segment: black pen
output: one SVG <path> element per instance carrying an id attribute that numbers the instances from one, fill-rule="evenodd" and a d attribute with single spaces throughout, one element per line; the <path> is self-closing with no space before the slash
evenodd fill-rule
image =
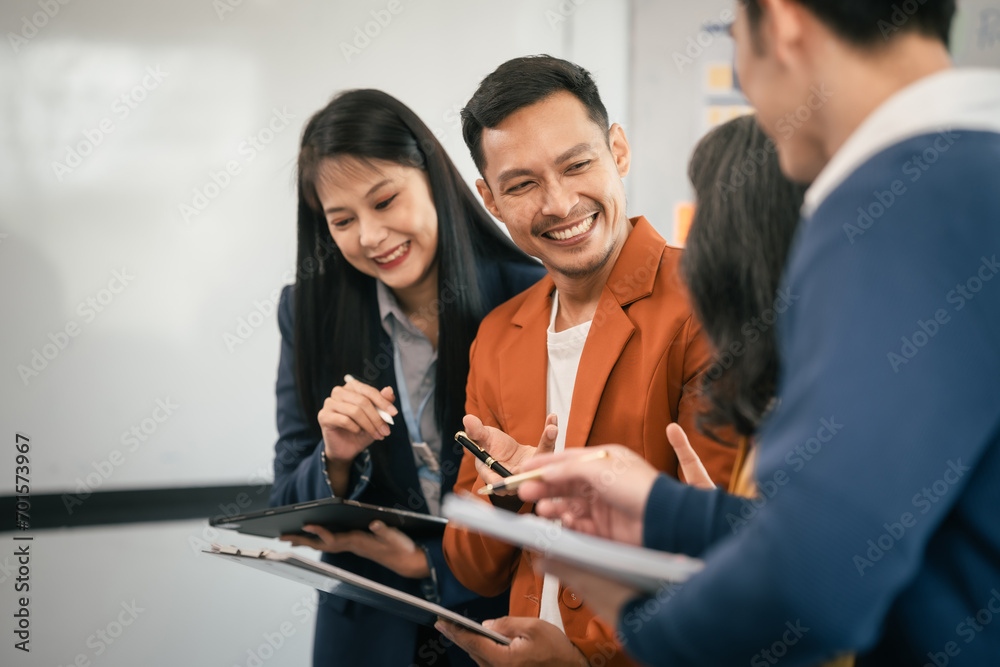
<path id="1" fill-rule="evenodd" d="M 463 431 L 459 431 L 455 436 L 455 440 L 461 444 L 469 451 L 492 470 L 502 477 L 510 477 L 512 473 L 492 457 L 481 447 L 476 443 Z"/>

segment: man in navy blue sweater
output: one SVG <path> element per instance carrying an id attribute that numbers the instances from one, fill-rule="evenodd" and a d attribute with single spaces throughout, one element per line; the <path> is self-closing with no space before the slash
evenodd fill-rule
<path id="1" fill-rule="evenodd" d="M 1000 72 L 952 69 L 946 46 L 955 2 L 938 0 L 741 0 L 734 29 L 740 83 L 776 144 L 786 175 L 813 184 L 807 193 L 801 227 L 786 270 L 786 288 L 797 301 L 779 320 L 781 366 L 780 401 L 759 433 L 758 498 L 752 501 L 688 486 L 620 460 L 563 463 L 542 482 L 521 488 L 527 500 L 585 490 L 590 504 L 540 503 L 538 513 L 575 511 L 598 534 L 626 536 L 649 547 L 701 556 L 706 568 L 681 587 L 653 598 L 635 598 L 624 589 L 561 565 L 552 570 L 617 623 L 626 649 L 643 662 L 666 665 L 810 665 L 847 650 L 858 652 L 858 665 L 1000 665 Z"/>

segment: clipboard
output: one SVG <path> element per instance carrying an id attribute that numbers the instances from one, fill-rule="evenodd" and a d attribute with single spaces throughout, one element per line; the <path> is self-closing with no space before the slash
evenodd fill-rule
<path id="1" fill-rule="evenodd" d="M 504 645 L 510 645 L 510 638 L 487 628 L 475 621 L 434 603 L 321 561 L 312 560 L 290 552 L 276 552 L 265 549 L 242 549 L 213 543 L 211 549 L 202 552 L 263 571 L 342 597 L 386 611 L 423 625 L 433 626 L 438 616 Z"/>
<path id="2" fill-rule="evenodd" d="M 442 507 L 443 514 L 456 525 L 498 539 L 628 585 L 646 593 L 655 593 L 664 587 L 684 581 L 705 567 L 702 560 L 682 555 L 638 547 L 596 537 L 563 527 L 560 523 L 531 514 L 520 514 L 496 508 L 492 504 L 475 499 L 470 495 L 464 497 L 452 494 L 445 497 Z"/>
<path id="3" fill-rule="evenodd" d="M 276 507 L 238 515 L 213 517 L 209 522 L 213 527 L 231 529 L 241 533 L 264 537 L 276 538 L 283 534 L 294 534 L 309 535 L 301 530 L 302 526 L 309 524 L 321 525 L 335 532 L 358 530 L 367 531 L 371 521 L 379 520 L 389 526 L 399 529 L 413 539 L 441 538 L 448 521 L 442 517 L 368 504 L 341 498 L 325 498 L 312 501 Z"/>

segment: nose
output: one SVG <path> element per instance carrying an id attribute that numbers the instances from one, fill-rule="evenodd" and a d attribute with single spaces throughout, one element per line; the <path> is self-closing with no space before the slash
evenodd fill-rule
<path id="1" fill-rule="evenodd" d="M 564 187 L 562 183 L 558 181 L 554 181 L 546 186 L 544 190 L 544 198 L 540 212 L 544 215 L 559 218 L 564 218 L 568 216 L 578 202 L 579 198 L 576 192 L 568 188 Z"/>
<path id="2" fill-rule="evenodd" d="M 388 236 L 388 230 L 377 220 L 377 216 L 359 216 L 359 242 L 362 247 L 373 249 L 378 247 Z"/>

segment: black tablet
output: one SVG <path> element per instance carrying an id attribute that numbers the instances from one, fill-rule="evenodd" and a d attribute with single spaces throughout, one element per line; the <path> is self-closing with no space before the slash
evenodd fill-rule
<path id="1" fill-rule="evenodd" d="M 265 537 L 278 537 L 283 534 L 308 534 L 301 531 L 302 526 L 310 524 L 322 525 L 333 532 L 357 530 L 367 530 L 372 521 L 379 520 L 402 531 L 414 539 L 440 538 L 448 521 L 441 517 L 367 504 L 340 498 L 327 498 L 318 500 L 271 508 L 240 515 L 227 516 L 221 515 L 210 519 L 210 526 L 235 530 L 241 533 Z"/>

